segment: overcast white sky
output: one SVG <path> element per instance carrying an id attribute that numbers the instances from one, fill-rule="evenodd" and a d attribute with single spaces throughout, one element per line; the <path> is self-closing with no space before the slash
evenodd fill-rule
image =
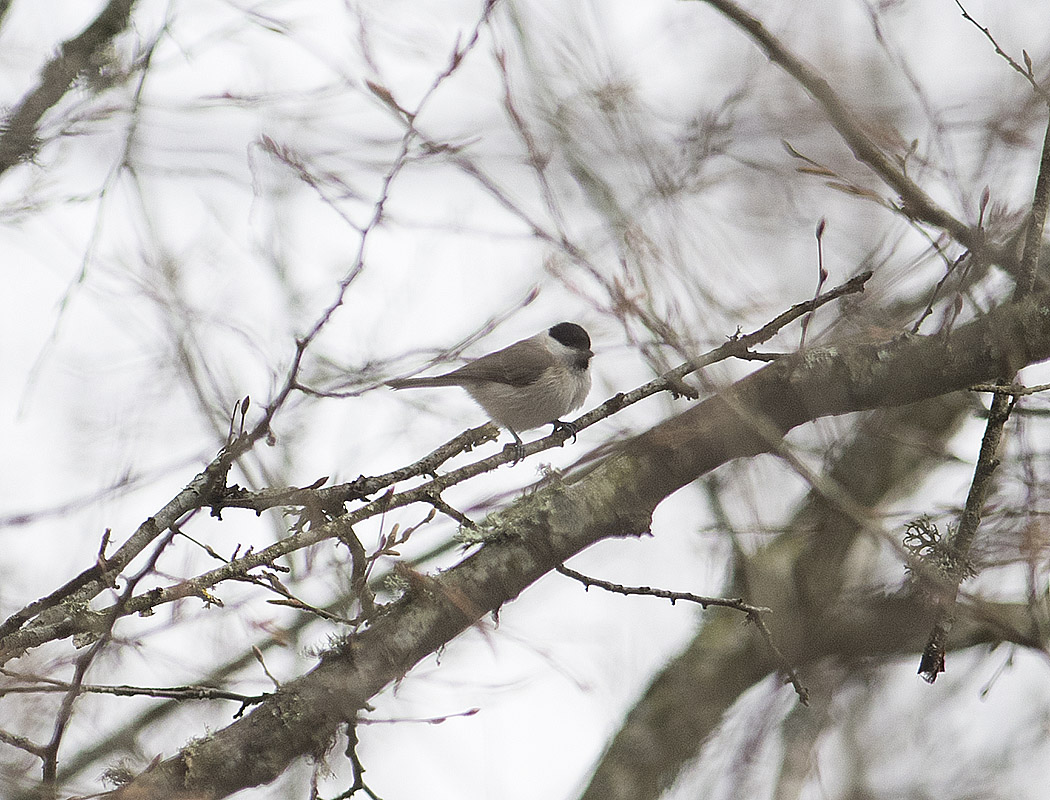
<path id="1" fill-rule="evenodd" d="M 371 79 L 412 110 L 478 21 L 479 2 L 245 2 L 140 0 L 114 62 L 126 66 L 156 41 L 150 69 L 100 94 L 74 90 L 44 120 L 37 159 L 0 175 L 0 517 L 44 511 L 104 493 L 71 511 L 0 527 L 0 615 L 5 616 L 92 563 L 105 528 L 119 541 L 179 490 L 217 451 L 233 401 L 248 394 L 258 408 L 272 396 L 302 335 L 330 302 L 357 249 L 404 129 L 364 84 Z M 503 2 L 461 68 L 432 95 L 416 124 L 432 141 L 454 145 L 489 174 L 521 211 L 557 231 L 505 110 L 495 52 L 505 52 L 515 101 L 555 150 L 558 125 L 573 135 L 580 164 L 559 156 L 551 168 L 566 231 L 611 281 L 621 257 L 605 223 L 615 213 L 580 186 L 587 169 L 605 179 L 637 226 L 635 295 L 648 297 L 698 353 L 812 295 L 815 278 L 813 227 L 826 216 L 825 257 L 833 285 L 875 262 L 874 298 L 932 283 L 943 266 L 923 257 L 928 242 L 880 208 L 794 174 L 782 138 L 877 186 L 841 145 L 812 130 L 810 102 L 739 33 L 699 2 Z M 608 739 L 656 670 L 693 635 L 696 611 L 649 600 L 602 596 L 552 574 L 530 589 L 492 624 L 466 634 L 378 700 L 375 718 L 429 718 L 480 708 L 479 714 L 438 724 L 381 724 L 361 729 L 361 752 L 372 786 L 385 798 L 573 798 Z M 374 381 L 410 370 L 515 307 L 537 286 L 539 297 L 466 352 L 476 356 L 569 318 L 587 326 L 595 343 L 595 386 L 586 408 L 652 378 L 653 366 L 629 340 L 653 338 L 610 317 L 602 287 L 448 159 L 413 162 L 391 183 L 386 223 L 367 235 L 363 272 L 309 354 L 308 377 L 330 387 L 345 373 L 381 364 Z M 1039 141 L 983 152 L 981 122 L 1026 97 L 1026 87 L 948 0 L 884 3 L 880 21 L 890 52 L 878 48 L 864 1 L 750 2 L 747 7 L 815 64 L 864 112 L 879 111 L 931 164 L 918 170 L 936 198 L 970 219 L 984 184 L 998 205 L 1018 209 L 1031 194 Z M 381 387 L 346 400 L 298 400 L 275 420 L 276 447 L 261 446 L 238 481 L 254 486 L 381 473 L 415 459 L 485 416 L 457 391 L 394 394 Z M 166 685 L 190 681 L 292 618 L 247 587 L 223 587 L 227 614 L 190 601 L 150 619 L 128 621 L 120 635 L 140 641 L 94 667 L 91 681 Z M 659 507 L 653 538 L 602 543 L 572 565 L 614 580 L 717 595 L 730 543 L 715 533 L 701 490 L 689 487 Z M 990 731 L 1047 702 L 1046 666 L 1026 655 L 983 701 L 949 677 L 928 688 L 902 663 L 877 697 L 883 719 L 858 723 L 859 737 L 927 702 L 930 726 L 949 730 L 962 718 Z M 0 28 L 0 104 L 10 108 L 33 84 L 42 62 L 96 14 L 100 3 L 14 1 Z M 685 403 L 655 398 L 580 435 L 577 443 L 449 492 L 445 499 L 461 508 L 531 482 L 540 463 L 564 465 L 591 447 L 664 418 Z M 730 512 L 744 534 L 776 523 L 806 489 L 801 479 L 770 458 L 725 473 L 740 504 Z M 726 115 L 735 124 L 725 153 L 705 161 L 692 192 L 660 200 L 648 182 L 662 169 L 680 176 L 686 124 L 747 90 Z M 974 2 L 966 5 L 1012 54 L 1049 52 L 1045 2 Z M 200 519 L 191 530 L 221 553 L 272 542 L 280 523 L 227 511 L 222 522 Z M 145 761 L 228 721 L 232 705 L 188 708 L 141 743 Z M 308 600 L 326 603 L 344 582 L 345 554 L 327 548 L 297 559 Z M 975 421 L 956 440 L 960 463 L 944 471 L 924 501 L 945 508 L 962 502 L 979 439 Z M 741 702 L 735 719 L 744 727 L 793 707 L 791 689 L 765 685 Z M 283 679 L 302 674 L 331 631 L 316 624 L 300 647 L 268 654 L 268 667 Z M 673 797 L 727 797 L 714 753 Z M 86 700 L 69 749 L 112 721 L 113 701 Z M 159 565 L 166 576 L 188 575 L 208 562 L 198 549 L 179 545 Z M 594 97 L 612 87 L 625 95 L 619 129 L 601 115 Z M 989 679 L 1002 662 L 961 655 L 952 668 Z M 956 741 L 958 759 L 991 757 L 996 741 Z M 264 136 L 296 155 L 315 185 L 263 147 Z M 69 657 L 68 642 L 35 653 L 26 670 Z M 871 768 L 894 797 L 894 756 L 885 753 Z M 420 552 L 452 534 L 447 521 L 419 533 Z M 269 686 L 259 669 L 248 669 L 237 686 L 253 692 Z M 904 58 L 924 93 L 911 90 L 892 59 Z M 1048 762 L 1011 772 L 1023 788 Z M 828 421 L 808 441 L 829 441 L 840 429 Z M 731 364 L 712 373 L 720 381 L 754 367 Z M 244 796 L 287 797 L 281 783 Z M 418 509 L 381 522 L 419 522 Z M 357 533 L 374 544 L 379 523 Z M 131 491 L 105 493 L 125 479 Z"/>

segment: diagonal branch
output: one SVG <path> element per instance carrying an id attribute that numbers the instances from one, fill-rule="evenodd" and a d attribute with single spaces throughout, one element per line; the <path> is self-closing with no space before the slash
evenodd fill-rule
<path id="1" fill-rule="evenodd" d="M 1032 69 L 1032 63 L 1026 51 L 1022 52 L 1027 66 L 1023 67 L 1002 48 L 993 36 L 989 28 L 980 24 L 969 14 L 967 10 L 959 0 L 955 0 L 963 18 L 971 23 L 982 32 L 994 48 L 996 53 L 1013 69 L 1021 75 L 1029 82 L 1033 89 L 1044 101 L 1050 104 L 1050 95 L 1035 79 Z"/>
<path id="2" fill-rule="evenodd" d="M 832 124 L 852 151 L 857 159 L 866 164 L 900 196 L 904 210 L 915 219 L 947 231 L 951 236 L 971 250 L 979 250 L 984 244 L 980 231 L 959 220 L 939 205 L 917 184 L 867 135 L 860 121 L 850 110 L 827 81 L 800 58 L 793 53 L 757 19 L 731 0 L 702 0 L 712 6 L 749 35 L 771 60 L 782 68 L 806 90 L 823 108 Z"/>
<path id="3" fill-rule="evenodd" d="M 37 131 L 39 123 L 45 113 L 57 104 L 80 75 L 97 67 L 101 60 L 101 54 L 111 41 L 128 27 L 130 14 L 136 0 L 111 0 L 94 20 L 78 35 L 60 45 L 59 51 L 42 69 L 38 85 L 24 97 L 0 125 L 0 174 L 16 164 L 32 157 L 38 148 Z"/>

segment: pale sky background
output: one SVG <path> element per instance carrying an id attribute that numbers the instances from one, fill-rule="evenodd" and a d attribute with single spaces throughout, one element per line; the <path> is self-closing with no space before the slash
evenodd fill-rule
<path id="1" fill-rule="evenodd" d="M 158 42 L 137 102 L 138 74 L 101 95 L 74 90 L 43 121 L 38 159 L 0 175 L 0 519 L 77 504 L 71 511 L 0 527 L 0 614 L 4 617 L 91 564 L 107 527 L 118 543 L 183 487 L 219 448 L 229 408 L 246 393 L 261 407 L 284 376 L 295 342 L 326 307 L 348 267 L 404 129 L 364 85 L 367 79 L 387 87 L 405 108 L 413 108 L 479 19 L 480 2 L 139 1 L 133 31 L 118 41 L 118 64 Z M 819 155 L 866 185 L 884 188 L 822 131 L 811 131 L 812 104 L 736 30 L 701 3 L 552 1 L 501 4 L 462 66 L 431 98 L 416 123 L 431 139 L 461 146 L 525 211 L 548 224 L 543 202 L 504 110 L 494 51 L 505 51 L 515 97 L 530 120 L 552 110 L 649 240 L 637 250 L 649 284 L 632 287 L 680 326 L 675 330 L 700 353 L 811 296 L 815 284 L 814 225 L 826 216 L 825 261 L 835 286 L 870 262 L 879 265 L 869 293 L 877 300 L 934 283 L 944 267 L 923 256 L 929 243 L 890 213 L 798 174 L 780 139 Z M 370 785 L 384 798 L 574 798 L 619 722 L 653 676 L 692 636 L 698 611 L 652 599 L 613 597 L 550 574 L 504 609 L 498 624 L 470 631 L 376 699 L 375 719 L 434 718 L 478 708 L 480 713 L 434 725 L 406 723 L 362 726 L 360 751 Z M 341 373 L 376 365 L 375 382 L 417 368 L 540 289 L 537 299 L 465 351 L 478 356 L 568 318 L 587 326 L 595 343 L 595 385 L 585 409 L 653 378 L 653 368 L 628 339 L 652 336 L 614 321 L 599 283 L 531 234 L 524 223 L 447 160 L 409 165 L 391 184 L 387 223 L 368 235 L 364 271 L 309 354 L 308 376 L 331 386 Z M 971 220 L 982 188 L 990 185 L 994 203 L 1016 210 L 1031 196 L 1039 139 L 983 154 L 980 123 L 1025 101 L 1028 89 L 948 0 L 883 3 L 882 35 L 909 67 L 950 134 L 938 139 L 916 96 L 875 42 L 867 3 L 745 3 L 765 24 L 821 69 L 861 111 L 884 116 L 933 163 L 919 175 L 936 199 Z M 877 670 L 884 681 L 849 734 L 866 743 L 883 796 L 904 796 L 924 772 L 931 797 L 957 765 L 1006 757 L 1005 730 L 1045 736 L 1050 720 L 1047 664 L 1024 652 L 998 677 L 1008 654 L 951 654 L 950 672 L 931 687 L 918 680 L 913 659 Z M 458 390 L 395 394 L 381 387 L 355 398 L 295 401 L 275 420 L 276 447 L 257 446 L 241 484 L 336 482 L 378 474 L 418 458 L 485 416 Z M 193 601 L 118 625 L 117 634 L 139 643 L 113 651 L 93 667 L 88 681 L 161 685 L 190 682 L 293 617 L 250 586 L 221 586 L 224 610 Z M 574 568 L 618 582 L 718 595 L 730 544 L 717 532 L 700 487 L 689 487 L 659 506 L 650 539 L 604 542 L 571 562 Z M 97 14 L 99 3 L 15 0 L 0 28 L 0 104 L 17 104 L 46 58 Z M 540 464 L 568 465 L 588 449 L 686 408 L 686 401 L 653 398 L 580 434 L 578 442 L 448 491 L 445 499 L 461 509 L 532 482 Z M 759 545 L 808 487 L 785 466 L 768 457 L 719 471 L 739 503 L 729 509 L 749 548 Z M 790 711 L 791 689 L 767 683 L 744 698 L 726 723 L 729 733 L 668 797 L 733 797 L 722 776 L 755 725 Z M 715 110 L 742 89 L 727 152 L 705 162 L 693 191 L 665 202 L 649 193 L 649 159 L 675 175 L 687 120 Z M 559 161 L 551 167 L 567 229 L 607 278 L 618 274 L 618 257 L 600 208 Z M 959 459 L 890 510 L 894 521 L 963 503 L 984 423 L 974 418 L 952 445 Z M 1012 55 L 1050 53 L 1045 2 L 974 2 L 966 6 Z M 190 705 L 143 739 L 138 769 L 207 730 L 226 726 L 236 704 Z M 187 528 L 221 553 L 272 542 L 280 519 L 230 511 Z M 345 579 L 346 552 L 322 547 L 292 560 L 313 572 L 300 591 L 311 602 L 326 603 Z M 85 698 L 66 745 L 70 749 L 149 704 L 144 701 Z M 334 630 L 315 623 L 301 645 L 266 656 L 271 673 L 288 680 L 308 670 Z M 835 796 L 846 739 L 830 735 L 821 750 L 820 780 L 805 797 Z M 614 139 L 587 91 L 612 86 L 626 92 L 623 139 Z M 1025 798 L 1050 764 L 1044 743 L 1041 762 L 1018 764 L 995 790 Z M 209 562 L 185 542 L 160 560 L 165 576 L 189 576 Z M 306 797 L 305 765 L 274 785 L 238 795 L 251 798 Z M 312 188 L 261 145 L 264 136 L 300 155 L 321 188 Z M 72 655 L 63 641 L 17 662 L 20 670 L 46 670 Z M 410 509 L 357 530 L 368 544 L 395 523 L 418 523 L 426 511 Z M 417 533 L 412 552 L 425 551 L 454 532 L 442 519 Z M 849 422 L 825 420 L 792 440 L 827 444 Z M 232 687 L 249 693 L 270 687 L 253 666 Z M 728 363 L 710 371 L 716 383 L 744 374 L 754 366 Z M 768 797 L 768 774 L 756 767 L 751 797 Z M 0 717 L 17 715 L 34 701 L 2 699 Z M 350 773 L 334 755 L 339 772 L 325 796 L 337 795 Z M 775 763 L 775 737 L 768 737 L 755 763 Z M 99 767 L 83 775 L 76 788 L 96 792 Z M 186 388 L 185 354 L 192 358 L 199 392 Z M 886 586 L 900 584 L 900 566 L 886 561 Z M 880 741 L 896 725 L 908 729 L 906 741 Z M 797 345 L 797 326 L 770 348 Z M 992 297 L 993 277 L 975 302 Z M 105 493 L 126 478 L 131 490 Z"/>

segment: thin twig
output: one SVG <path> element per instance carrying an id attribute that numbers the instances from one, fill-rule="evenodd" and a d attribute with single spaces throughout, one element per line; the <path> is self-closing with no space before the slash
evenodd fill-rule
<path id="1" fill-rule="evenodd" d="M 954 624 L 958 589 L 971 572 L 970 551 L 975 540 L 998 461 L 997 454 L 1005 425 L 1018 399 L 1009 389 L 1015 376 L 1003 376 L 996 384 L 979 455 L 965 506 L 956 531 L 948 542 L 951 558 L 946 576 L 955 590 L 938 596 L 938 614 L 920 660 L 918 672 L 927 682 L 933 683 L 939 673 L 944 671 L 948 637 Z M 1050 198 L 1050 121 L 1048 121 L 1021 263 L 1021 267 L 1013 297 L 1014 302 L 1021 302 L 1032 292 Z"/>
<path id="2" fill-rule="evenodd" d="M 997 54 L 1005 60 L 1008 65 L 1024 77 L 1031 85 L 1034 91 L 1046 102 L 1050 105 L 1050 94 L 1035 80 L 1030 59 L 1026 51 L 1022 51 L 1026 62 L 1026 68 L 1020 65 L 1007 53 L 1002 49 L 991 33 L 988 27 L 980 25 L 967 11 L 960 0 L 955 1 L 961 12 L 964 19 L 970 22 L 981 31 L 993 46 Z"/>
<path id="3" fill-rule="evenodd" d="M 15 747 L 42 759 L 46 756 L 46 747 L 35 743 L 29 739 L 20 735 L 12 734 L 0 729 L 0 743 L 6 744 Z"/>
<path id="4" fill-rule="evenodd" d="M 82 694 L 98 694 L 131 697 L 135 696 L 179 700 L 228 700 L 244 703 L 257 703 L 267 698 L 267 694 L 249 695 L 207 686 L 150 687 L 146 686 L 90 684 L 83 683 L 76 689 Z M 46 694 L 69 691 L 75 687 L 69 682 L 39 677 L 23 677 L 22 680 L 33 681 L 27 685 L 7 686 L 0 688 L 0 696 L 15 694 Z M 5 670 L 4 674 L 13 674 Z"/>
<path id="5" fill-rule="evenodd" d="M 72 679 L 65 693 L 56 718 L 51 739 L 45 747 L 42 759 L 42 785 L 51 789 L 56 786 L 59 749 L 71 719 L 75 702 L 82 693 L 81 688 L 86 674 L 91 665 L 111 641 L 113 627 L 123 614 L 123 605 L 132 595 L 139 582 L 154 571 L 158 560 L 176 535 L 176 530 L 173 526 L 157 545 L 145 564 L 136 574 L 130 577 L 117 602 L 103 614 L 102 632 L 89 649 L 77 658 Z"/>
<path id="6" fill-rule="evenodd" d="M 562 564 L 554 568 L 558 572 L 583 584 L 586 589 L 594 586 L 615 594 L 649 596 L 670 600 L 672 605 L 679 601 L 695 603 L 706 609 L 711 606 L 728 608 L 742 612 L 750 617 L 766 613 L 772 613 L 772 609 L 748 604 L 739 598 L 728 598 L 698 595 L 693 593 L 674 591 L 644 586 L 627 586 L 591 577 L 578 572 Z"/>
<path id="7" fill-rule="evenodd" d="M 380 800 L 379 796 L 366 784 L 363 777 L 365 770 L 357 751 L 358 740 L 355 723 L 347 723 L 346 730 L 348 741 L 345 754 L 350 762 L 353 776 L 353 783 L 347 791 L 337 796 L 334 800 L 347 800 L 359 791 L 362 791 L 374 800 Z"/>
<path id="8" fill-rule="evenodd" d="M 434 508 L 454 520 L 461 526 L 465 528 L 473 529 L 477 529 L 477 524 L 463 513 L 453 507 L 441 498 L 440 495 L 436 494 L 427 498 L 426 501 L 432 504 Z"/>
<path id="9" fill-rule="evenodd" d="M 775 644 L 771 632 L 762 617 L 763 614 L 772 613 L 771 609 L 747 604 L 742 599 L 712 597 L 643 586 L 630 587 L 591 577 L 578 572 L 562 564 L 554 568 L 560 573 L 581 583 L 587 589 L 594 586 L 610 592 L 627 596 L 651 596 L 670 600 L 673 606 L 678 600 L 699 604 L 704 610 L 711 606 L 730 608 L 744 613 L 750 623 L 754 624 L 764 639 L 780 669 L 794 688 L 802 705 L 808 705 L 809 699 L 808 691 L 802 682 L 795 669 Z"/>
<path id="10" fill-rule="evenodd" d="M 1007 394 L 1014 397 L 1030 395 L 1050 390 L 1050 384 L 1043 384 L 1032 386 L 1025 386 L 1017 384 L 977 384 L 969 388 L 970 391 L 979 392 L 990 392 Z"/>
<path id="11" fill-rule="evenodd" d="M 814 298 L 819 297 L 824 284 L 828 277 L 828 273 L 824 265 L 823 254 L 823 235 L 825 231 L 827 222 L 825 218 L 821 218 L 815 230 L 815 236 L 817 243 L 818 269 L 818 279 L 814 293 Z M 812 311 L 803 318 L 800 337 L 799 350 L 804 350 L 808 329 L 814 313 Z"/>

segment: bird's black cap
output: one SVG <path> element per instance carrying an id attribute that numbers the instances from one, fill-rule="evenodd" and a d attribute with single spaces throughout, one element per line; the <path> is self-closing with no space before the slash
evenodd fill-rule
<path id="1" fill-rule="evenodd" d="M 577 324 L 569 322 L 562 322 L 551 327 L 548 332 L 550 336 L 560 343 L 567 347 L 575 348 L 581 350 L 589 350 L 591 344 L 589 336 L 583 327 Z"/>

